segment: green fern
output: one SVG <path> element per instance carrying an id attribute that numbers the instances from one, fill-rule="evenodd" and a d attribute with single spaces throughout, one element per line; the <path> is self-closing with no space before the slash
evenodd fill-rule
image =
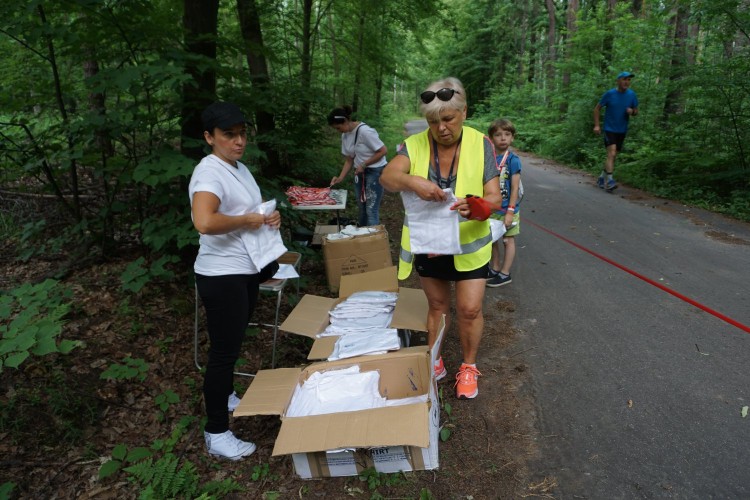
<path id="1" fill-rule="evenodd" d="M 136 481 L 146 488 L 141 494 L 141 499 L 152 498 L 156 499 L 179 498 L 194 498 L 198 488 L 199 477 L 194 465 L 190 462 L 186 462 L 181 466 L 177 457 L 171 453 L 167 453 L 155 462 L 151 457 L 124 469 L 130 475 L 130 479 Z"/>

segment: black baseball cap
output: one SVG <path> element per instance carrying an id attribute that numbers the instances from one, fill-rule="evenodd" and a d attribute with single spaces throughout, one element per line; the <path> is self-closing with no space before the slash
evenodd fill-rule
<path id="1" fill-rule="evenodd" d="M 201 115 L 203 130 L 212 133 L 215 127 L 223 130 L 228 129 L 237 124 L 245 124 L 248 122 L 243 113 L 235 104 L 228 102 L 215 102 L 205 108 Z"/>

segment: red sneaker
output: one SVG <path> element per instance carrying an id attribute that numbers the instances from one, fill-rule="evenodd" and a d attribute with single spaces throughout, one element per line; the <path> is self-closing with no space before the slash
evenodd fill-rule
<path id="1" fill-rule="evenodd" d="M 478 394 L 478 377 L 482 375 L 477 368 L 464 364 L 463 363 L 456 376 L 456 396 L 460 399 L 474 399 Z"/>
<path id="2" fill-rule="evenodd" d="M 443 358 L 439 356 L 437 365 L 434 366 L 434 372 L 435 380 L 438 381 L 445 377 L 447 375 L 447 371 L 444 365 Z"/>

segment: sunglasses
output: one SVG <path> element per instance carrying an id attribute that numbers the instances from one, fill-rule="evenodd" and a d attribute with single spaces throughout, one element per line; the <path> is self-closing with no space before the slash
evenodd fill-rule
<path id="1" fill-rule="evenodd" d="M 460 92 L 454 89 L 450 88 L 443 88 L 437 91 L 425 91 L 419 95 L 423 103 L 428 104 L 432 102 L 436 97 L 442 101 L 446 102 L 451 100 L 454 94 L 460 94 Z"/>

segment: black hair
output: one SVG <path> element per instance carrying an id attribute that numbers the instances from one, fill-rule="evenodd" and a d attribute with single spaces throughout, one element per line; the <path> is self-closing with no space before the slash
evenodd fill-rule
<path id="1" fill-rule="evenodd" d="M 346 122 L 347 120 L 351 120 L 351 118 L 353 111 L 352 107 L 349 105 L 345 105 L 340 107 L 335 108 L 328 114 L 327 120 L 329 125 L 341 124 Z"/>

